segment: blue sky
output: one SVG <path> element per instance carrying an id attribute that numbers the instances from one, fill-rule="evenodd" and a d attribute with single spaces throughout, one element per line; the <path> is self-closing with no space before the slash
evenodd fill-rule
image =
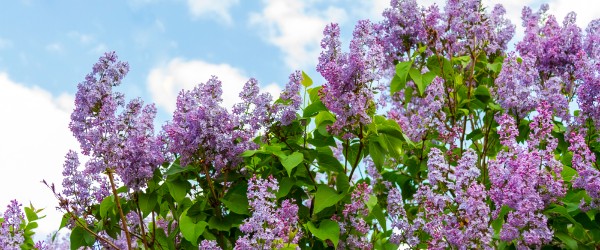
<path id="1" fill-rule="evenodd" d="M 54 210 L 55 200 L 40 182 L 43 179 L 60 184 L 63 159 L 68 149 L 79 149 L 67 126 L 77 83 L 81 81 L 104 51 L 116 51 L 121 59 L 130 62 L 131 71 L 118 90 L 125 93 L 127 98 L 141 97 L 147 102 L 155 102 L 159 108 L 158 125 L 168 120 L 170 111 L 174 108 L 176 94 L 183 88 L 189 89 L 215 74 L 224 81 L 225 104 L 229 106 L 236 101 L 237 94 L 248 77 L 256 77 L 263 88 L 275 95 L 287 81 L 287 77 L 294 69 L 305 70 L 319 85 L 322 81 L 315 72 L 322 30 L 328 22 L 340 22 L 346 47 L 355 22 L 360 19 L 368 18 L 379 20 L 381 11 L 388 5 L 389 0 L 269 0 L 253 1 L 231 0 L 167 0 L 89 1 L 62 0 L 57 1 L 23 0 L 19 1 L 5 1 L 0 9 L 0 120 L 0 171 L 5 178 L 0 183 L 0 212 L 11 198 L 27 204 L 31 201 L 38 207 L 45 207 L 49 218 L 42 222 L 40 233 L 45 234 L 57 228 L 60 216 Z M 585 0 L 549 0 L 551 12 L 561 20 L 568 11 L 576 11 L 579 15 L 579 24 L 584 27 L 591 19 L 600 17 L 600 7 Z M 520 10 L 525 4 L 537 9 L 542 1 L 535 0 L 487 0 L 483 4 L 504 3 L 512 21 L 520 28 Z M 423 4 L 443 1 L 426 0 Z"/>

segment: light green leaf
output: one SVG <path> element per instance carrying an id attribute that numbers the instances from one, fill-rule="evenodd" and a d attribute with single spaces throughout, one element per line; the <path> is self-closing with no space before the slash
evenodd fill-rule
<path id="1" fill-rule="evenodd" d="M 299 152 L 295 152 L 281 159 L 282 164 L 290 177 L 292 170 L 302 162 L 304 158 L 303 154 Z"/>
<path id="2" fill-rule="evenodd" d="M 309 87 L 313 84 L 313 80 L 303 71 L 302 72 L 302 80 L 301 84 L 305 87 Z"/>
<path id="3" fill-rule="evenodd" d="M 179 220 L 179 224 L 180 230 L 185 239 L 192 243 L 192 244 L 197 245 L 198 238 L 202 235 L 208 223 L 204 221 L 194 222 L 191 217 L 187 216 L 187 208 L 181 215 Z"/>

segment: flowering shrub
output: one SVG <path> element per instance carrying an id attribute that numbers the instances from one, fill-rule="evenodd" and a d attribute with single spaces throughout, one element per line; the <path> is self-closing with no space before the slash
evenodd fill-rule
<path id="1" fill-rule="evenodd" d="M 120 249 L 392 249 L 399 248 L 520 249 L 550 247 L 577 249 L 595 248 L 600 242 L 600 225 L 596 217 L 600 210 L 600 20 L 595 20 L 584 30 L 575 25 L 576 13 L 568 13 L 561 25 L 544 4 L 537 13 L 525 6 L 522 15 L 525 33 L 512 52 L 508 47 L 516 27 L 506 18 L 503 6 L 485 7 L 477 0 L 448 0 L 443 10 L 435 5 L 422 7 L 414 0 L 392 0 L 381 22 L 358 21 L 347 51 L 343 48 L 337 23 L 325 26 L 317 70 L 326 81 L 315 88 L 311 77 L 300 71 L 294 72 L 278 100 L 259 90 L 257 80 L 249 79 L 239 97 L 241 101 L 230 110 L 221 105 L 222 83 L 215 75 L 192 90 L 181 90 L 172 119 L 156 132 L 153 127 L 156 108 L 137 99 L 126 102 L 124 95 L 113 90 L 128 74 L 128 63 L 119 61 L 114 52 L 104 54 L 78 88 L 70 126 L 87 160 L 82 166 L 77 152 L 68 151 L 64 165 L 62 190 L 48 183 L 64 215 L 61 227 L 69 229 L 71 249 L 86 247 Z M 46 248 L 46 243 L 33 244 L 31 237 L 39 209 L 25 208 L 25 218 L 15 200 L 0 219 L 0 248 Z"/>

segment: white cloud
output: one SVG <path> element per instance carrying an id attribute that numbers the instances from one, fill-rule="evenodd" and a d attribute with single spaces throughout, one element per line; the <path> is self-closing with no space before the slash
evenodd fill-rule
<path id="1" fill-rule="evenodd" d="M 49 52 L 56 53 L 62 53 L 64 51 L 63 46 L 59 43 L 52 43 L 47 45 L 46 45 L 45 49 Z"/>
<path id="2" fill-rule="evenodd" d="M 68 38 L 69 37 L 76 40 L 82 44 L 89 44 L 95 41 L 95 39 L 93 35 L 82 33 L 76 31 L 72 31 L 67 34 Z"/>
<path id="3" fill-rule="evenodd" d="M 0 38 L 0 49 L 6 49 L 12 47 L 12 41 L 8 40 L 9 39 L 5 39 L 1 37 Z"/>
<path id="4" fill-rule="evenodd" d="M 233 6 L 238 4 L 240 0 L 187 0 L 187 2 L 190 12 L 196 17 L 211 16 L 215 16 L 219 18 L 223 21 L 228 24 L 232 23 L 232 18 L 228 10 Z"/>
<path id="5" fill-rule="evenodd" d="M 68 127 L 71 112 L 73 108 L 74 97 L 66 94 L 55 96 L 38 87 L 27 87 L 12 81 L 6 73 L 0 72 L 0 116 L 3 120 L 0 124 L 0 171 L 4 177 L 0 184 L 0 211 L 4 211 L 6 206 L 10 200 L 16 199 L 26 207 L 30 202 L 37 208 L 46 208 L 42 213 L 48 216 L 39 222 L 39 227 L 36 231 L 36 238 L 45 240 L 45 235 L 57 230 L 62 216 L 55 209 L 58 203 L 51 191 L 40 182 L 44 179 L 55 184 L 60 187 L 62 176 L 62 165 L 64 161 L 64 156 L 69 149 L 78 149 L 78 145 Z"/>
<path id="6" fill-rule="evenodd" d="M 266 31 L 265 37 L 268 42 L 276 46 L 283 52 L 285 62 L 291 69 L 308 68 L 312 68 L 316 65 L 320 49 L 320 42 L 324 27 L 329 23 L 334 22 L 341 23 L 346 20 L 346 11 L 342 9 L 332 6 L 320 8 L 312 7 L 305 5 L 305 2 L 298 0 L 280 0 L 276 1 L 272 0 L 262 0 L 265 6 L 261 13 L 252 13 L 250 17 L 250 23 Z"/>
<path id="7" fill-rule="evenodd" d="M 191 90 L 200 83 L 204 83 L 210 79 L 212 75 L 216 76 L 222 81 L 223 97 L 223 106 L 230 108 L 234 104 L 240 102 L 238 95 L 249 78 L 239 69 L 227 64 L 212 64 L 204 61 L 196 60 L 187 61 L 180 58 L 176 58 L 169 61 L 164 67 L 157 67 L 151 70 L 147 79 L 147 84 L 152 97 L 155 103 L 166 111 L 171 112 L 175 110 L 177 96 L 182 89 Z M 276 98 L 279 96 L 280 88 L 275 84 L 271 84 L 265 87 L 260 86 L 262 91 L 267 91 Z"/>
<path id="8" fill-rule="evenodd" d="M 600 18 L 600 2 L 596 1 L 580 0 L 555 0 L 548 2 L 550 8 L 549 11 L 550 13 L 555 15 L 558 22 L 562 24 L 563 19 L 569 12 L 574 11 L 577 15 L 577 22 L 578 26 L 584 30 L 592 20 Z"/>

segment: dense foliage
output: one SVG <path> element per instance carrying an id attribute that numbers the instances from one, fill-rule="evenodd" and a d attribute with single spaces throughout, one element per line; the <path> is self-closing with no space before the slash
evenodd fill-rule
<path id="1" fill-rule="evenodd" d="M 215 76 L 191 90 L 181 90 L 172 119 L 156 132 L 154 128 L 155 107 L 137 99 L 129 100 L 114 90 L 128 73 L 129 64 L 119 61 L 115 52 L 105 54 L 78 86 L 70 127 L 87 159 L 83 167 L 75 150 L 66 154 L 61 191 L 48 183 L 64 214 L 62 226 L 70 229 L 71 250 L 82 247 L 128 249 L 326 249 L 461 248 L 537 248 L 554 247 L 576 249 L 595 248 L 600 242 L 600 161 L 600 19 L 592 21 L 584 32 L 575 23 L 575 12 L 567 15 L 561 25 L 547 10 L 547 4 L 535 12 L 526 6 L 521 14 L 525 33 L 510 52 L 508 43 L 514 35 L 515 26 L 506 19 L 503 6 L 485 7 L 478 0 L 448 0 L 444 8 L 419 6 L 415 0 L 393 0 L 378 24 L 365 19 L 357 23 L 348 50 L 342 48 L 338 24 L 325 26 L 317 70 L 326 81 L 317 87 L 304 72 L 295 71 L 278 99 L 260 91 L 256 79 L 249 79 L 239 96 L 241 101 L 230 109 L 222 106 L 222 82 Z M 4 214 L 0 244 L 4 249 L 33 247 L 31 236 L 39 210 L 26 208 L 26 221 L 15 200 Z M 35 245 L 41 249 L 53 247 L 48 242 Z"/>

